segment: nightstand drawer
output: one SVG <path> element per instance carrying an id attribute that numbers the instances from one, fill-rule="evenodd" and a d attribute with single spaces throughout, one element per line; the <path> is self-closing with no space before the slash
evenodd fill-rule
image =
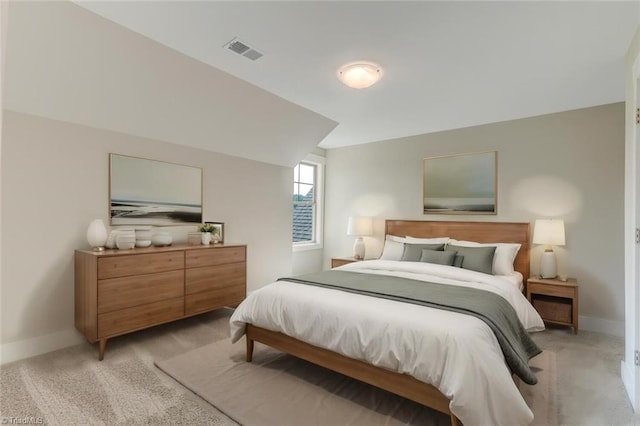
<path id="1" fill-rule="evenodd" d="M 529 282 L 528 287 L 529 285 L 528 291 L 531 293 L 541 293 L 546 295 L 571 298 L 574 297 L 576 291 L 575 287 L 559 286 L 545 284 L 533 283 Z"/>

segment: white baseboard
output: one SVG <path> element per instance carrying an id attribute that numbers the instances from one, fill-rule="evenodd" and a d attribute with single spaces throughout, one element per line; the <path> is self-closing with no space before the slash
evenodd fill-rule
<path id="1" fill-rule="evenodd" d="M 634 407 L 635 396 L 636 392 L 635 385 L 635 379 L 632 369 L 636 367 L 631 365 L 631 370 L 624 360 L 621 360 L 621 377 L 629 399 L 633 408 L 636 413 L 640 413 L 640 407 Z"/>
<path id="2" fill-rule="evenodd" d="M 604 319 L 595 317 L 581 316 L 579 318 L 579 330 L 592 331 L 621 337 L 625 337 L 625 331 L 624 322 Z"/>
<path id="3" fill-rule="evenodd" d="M 74 329 L 68 329 L 37 337 L 14 342 L 2 343 L 0 346 L 0 365 L 19 360 L 39 355 L 67 347 L 79 344 L 84 340 L 81 334 Z"/>

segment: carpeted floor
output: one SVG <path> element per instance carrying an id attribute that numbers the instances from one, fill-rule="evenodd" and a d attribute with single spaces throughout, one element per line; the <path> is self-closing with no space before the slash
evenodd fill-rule
<path id="1" fill-rule="evenodd" d="M 232 344 L 228 338 L 156 363 L 158 367 L 189 389 L 241 424 L 267 426 L 314 426 L 337 425 L 434 426 L 451 425 L 449 416 L 375 387 L 331 371 L 257 343 L 254 351 L 253 362 L 245 362 L 245 341 Z M 556 361 L 554 352 L 548 350 L 531 360 L 530 364 L 538 379 L 538 383 L 533 387 L 517 381 L 525 399 L 536 417 L 532 426 L 557 424 L 556 393 Z"/>
<path id="2" fill-rule="evenodd" d="M 228 311 L 222 310 L 143 331 L 109 341 L 104 362 L 97 362 L 97 347 L 87 343 L 0 367 L 0 416 L 3 424 L 14 418 L 18 421 L 30 418 L 54 425 L 93 424 L 187 424 L 236 425 L 233 421 L 196 395 L 182 386 L 153 365 L 154 360 L 168 359 L 214 342 L 228 339 Z M 620 379 L 620 363 L 624 348 L 623 339 L 595 333 L 581 332 L 575 337 L 568 329 L 553 329 L 533 335 L 540 347 L 554 352 L 556 360 L 557 390 L 556 406 L 558 423 L 570 425 L 640 425 L 640 415 L 633 414 Z"/>

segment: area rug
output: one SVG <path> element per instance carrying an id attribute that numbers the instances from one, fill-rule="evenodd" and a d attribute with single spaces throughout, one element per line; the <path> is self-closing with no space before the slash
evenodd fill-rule
<path id="1" fill-rule="evenodd" d="M 155 362 L 156 366 L 234 420 L 245 426 L 354 425 L 450 425 L 450 420 L 448 416 L 398 396 L 256 343 L 252 364 L 245 362 L 245 343 L 242 341 L 232 345 L 229 339 L 217 342 L 169 359 Z M 531 361 L 540 382 L 534 386 L 518 384 L 536 418 L 535 424 L 557 424 L 553 402 L 555 398 L 555 358 L 553 353 L 546 351 Z"/>

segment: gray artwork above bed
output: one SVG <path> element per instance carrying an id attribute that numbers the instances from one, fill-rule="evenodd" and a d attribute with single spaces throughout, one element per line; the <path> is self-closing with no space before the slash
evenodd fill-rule
<path id="1" fill-rule="evenodd" d="M 497 214 L 497 151 L 427 158 L 423 160 L 423 214 Z"/>

